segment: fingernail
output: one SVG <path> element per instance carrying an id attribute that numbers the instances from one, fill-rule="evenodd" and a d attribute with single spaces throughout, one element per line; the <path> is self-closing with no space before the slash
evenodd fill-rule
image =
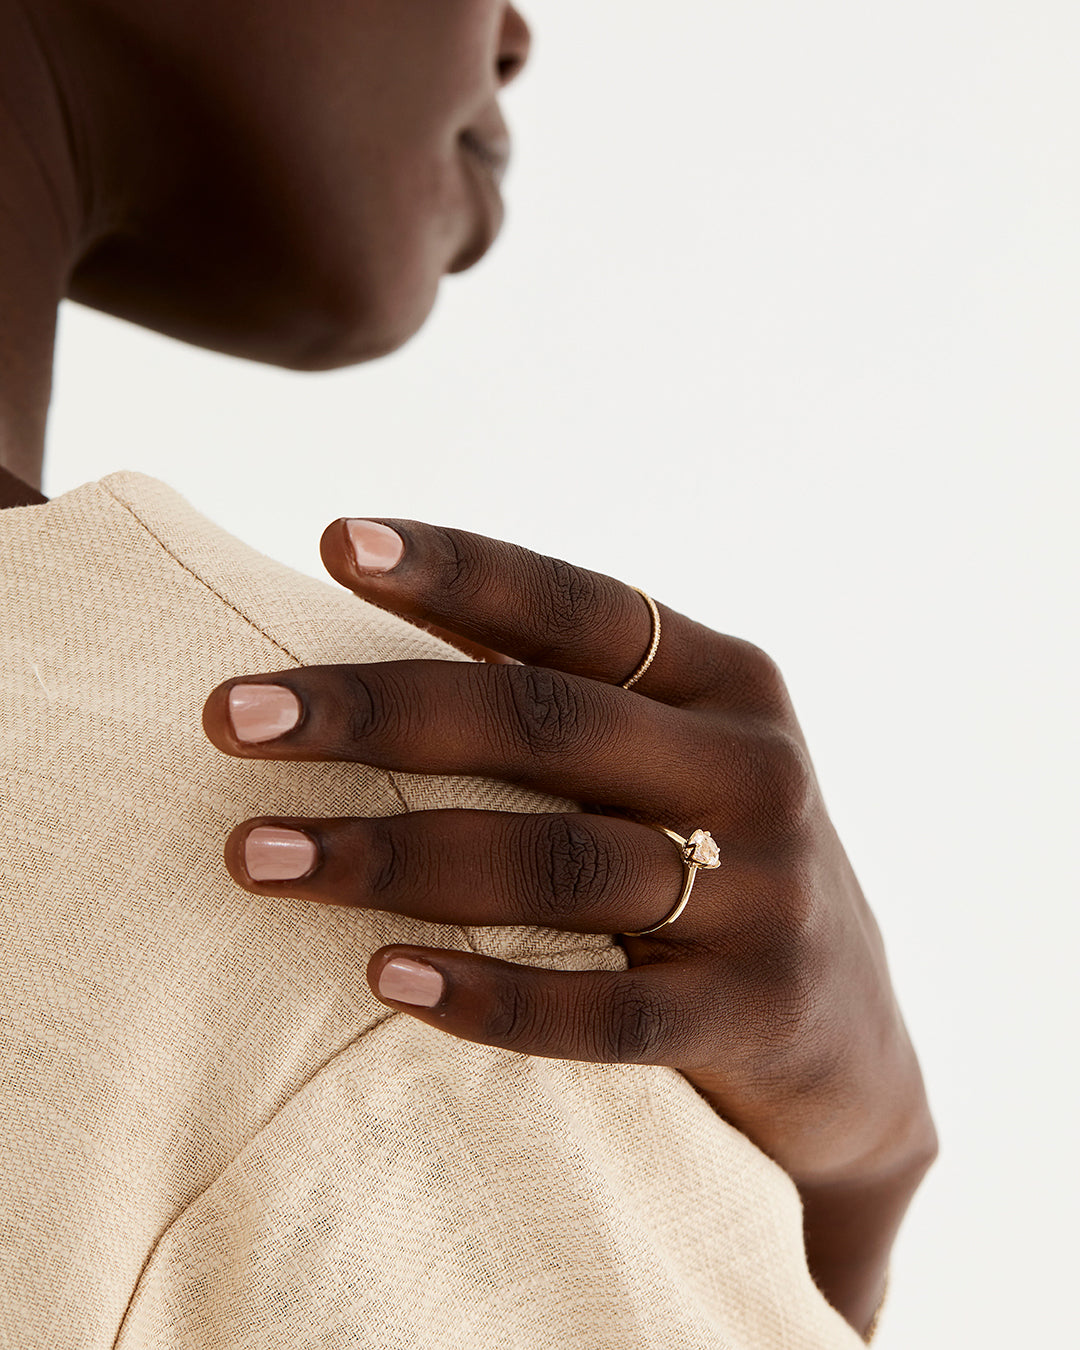
<path id="1" fill-rule="evenodd" d="M 229 714 L 236 739 L 247 742 L 264 742 L 275 738 L 294 728 L 300 720 L 302 708 L 299 698 L 291 689 L 273 684 L 237 684 L 230 689 L 228 699 Z"/>
<path id="2" fill-rule="evenodd" d="M 430 1007 L 438 1003 L 445 989 L 445 982 L 441 973 L 428 963 L 405 958 L 392 958 L 383 968 L 378 978 L 378 990 L 381 997 L 412 1004 Z"/>
<path id="3" fill-rule="evenodd" d="M 394 530 L 380 523 L 362 519 L 348 519 L 345 524 L 357 569 L 363 572 L 380 574 L 392 570 L 402 559 L 405 549 L 404 541 Z"/>
<path id="4" fill-rule="evenodd" d="M 248 833 L 244 846 L 245 868 L 252 881 L 280 881 L 300 879 L 313 869 L 318 860 L 318 850 L 315 842 L 309 835 L 297 830 L 278 827 L 256 827 Z"/>

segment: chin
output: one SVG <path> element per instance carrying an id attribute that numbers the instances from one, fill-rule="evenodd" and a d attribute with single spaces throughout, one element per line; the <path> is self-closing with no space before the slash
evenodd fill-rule
<path id="1" fill-rule="evenodd" d="M 292 370 L 318 372 L 345 368 L 374 360 L 397 351 L 416 335 L 430 316 L 437 298 L 439 278 L 428 284 L 380 295 L 370 290 L 352 297 L 345 288 L 338 292 L 333 303 L 308 310 L 303 320 L 285 324 L 286 347 L 274 356 L 263 355 L 254 357 Z"/>
<path id="2" fill-rule="evenodd" d="M 316 372 L 341 369 L 380 358 L 401 348 L 418 332 L 432 312 L 442 272 L 417 266 L 396 277 L 389 273 L 352 282 L 300 279 L 289 289 L 270 276 L 257 285 L 232 283 L 219 276 L 196 285 L 179 286 L 175 277 L 129 267 L 125 270 L 81 271 L 68 291 L 69 299 L 196 347 L 291 370 Z"/>

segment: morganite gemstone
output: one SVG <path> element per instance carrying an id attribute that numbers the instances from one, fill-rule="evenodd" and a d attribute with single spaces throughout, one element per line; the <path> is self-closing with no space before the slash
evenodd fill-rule
<path id="1" fill-rule="evenodd" d="M 719 850 L 709 831 L 695 830 L 686 843 L 693 847 L 689 854 L 689 860 L 700 866 L 708 868 L 714 868 L 720 865 Z"/>

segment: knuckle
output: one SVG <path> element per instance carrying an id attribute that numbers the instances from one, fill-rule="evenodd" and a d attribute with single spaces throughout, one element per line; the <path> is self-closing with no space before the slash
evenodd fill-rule
<path id="1" fill-rule="evenodd" d="M 787 733 L 773 731 L 764 744 L 765 791 L 769 805 L 769 813 L 775 832 L 785 838 L 800 832 L 807 818 L 815 795 L 815 779 L 808 755 L 796 739 Z"/>
<path id="2" fill-rule="evenodd" d="M 668 1039 L 673 1021 L 672 1011 L 665 996 L 655 989 L 624 979 L 615 985 L 608 999 L 598 1027 L 600 1058 L 606 1062 L 637 1063 L 656 1063 Z"/>
<path id="3" fill-rule="evenodd" d="M 465 537 L 461 532 L 437 526 L 431 526 L 431 553 L 435 563 L 432 579 L 440 599 L 451 602 L 454 608 L 472 609 L 479 594 L 488 586 L 488 570 L 483 564 L 483 557 L 466 545 Z"/>
<path id="4" fill-rule="evenodd" d="M 380 725 L 379 703 L 370 679 L 360 667 L 350 670 L 346 696 L 347 708 L 346 723 L 350 740 L 355 743 L 363 743 L 370 739 Z"/>
<path id="5" fill-rule="evenodd" d="M 784 683 L 778 666 L 774 659 L 760 647 L 744 639 L 735 639 L 736 649 L 735 655 L 742 677 L 747 684 L 768 693 Z"/>
<path id="6" fill-rule="evenodd" d="M 532 859 L 538 906 L 554 926 L 569 913 L 580 915 L 601 906 L 608 896 L 618 868 L 618 859 L 610 842 L 599 837 L 594 829 L 572 816 L 552 816 L 539 819 L 533 842 Z"/>
<path id="7" fill-rule="evenodd" d="M 535 1043 L 538 1019 L 535 1006 L 515 980 L 502 980 L 497 983 L 492 1001 L 483 1020 L 483 1034 L 490 1042 L 512 1050 Z"/>
<path id="8" fill-rule="evenodd" d="M 775 894 L 769 909 L 769 943 L 767 962 L 770 983 L 785 991 L 785 1001 L 800 1009 L 811 1000 L 815 979 L 815 934 L 817 915 L 814 901 L 807 890 L 796 884 Z"/>
<path id="9" fill-rule="evenodd" d="M 731 672 L 734 683 L 740 691 L 743 699 L 751 706 L 773 714 L 788 710 L 789 701 L 785 681 L 775 660 L 761 648 L 741 638 L 731 638 L 727 640 L 725 660 Z"/>
<path id="10" fill-rule="evenodd" d="M 804 835 L 816 801 L 816 779 L 807 753 L 795 737 L 770 725 L 759 725 L 750 730 L 725 734 L 712 750 L 713 781 L 729 782 L 735 790 L 731 795 L 734 828 L 740 834 L 776 845 L 792 845 Z"/>
<path id="11" fill-rule="evenodd" d="M 594 699 L 588 696 L 582 683 L 544 666 L 505 667 L 505 685 L 507 689 L 511 722 L 517 741 L 529 755 L 542 757 L 564 749 L 568 743 L 595 733 L 595 721 L 599 710 Z"/>
<path id="12" fill-rule="evenodd" d="M 812 887 L 793 870 L 787 880 L 779 880 L 770 887 L 770 897 L 762 906 L 766 934 L 765 943 L 753 954 L 754 980 L 768 990 L 775 1003 L 776 1021 L 779 1026 L 789 1025 L 796 1035 L 802 1030 L 805 1017 L 816 1005 L 834 941 L 829 936 L 826 909 Z"/>
<path id="13" fill-rule="evenodd" d="M 606 613 L 599 596 L 599 578 L 560 559 L 537 554 L 534 558 L 539 571 L 539 593 L 543 598 L 544 613 L 542 617 L 550 636 L 558 644 L 580 633 L 584 619 L 591 621 L 594 612 Z"/>
<path id="14" fill-rule="evenodd" d="M 400 891 L 407 876 L 408 862 L 408 848 L 407 837 L 400 828 L 398 818 L 392 817 L 375 821 L 367 841 L 368 871 L 367 881 L 371 896 L 376 900 L 390 897 Z"/>
<path id="15" fill-rule="evenodd" d="M 745 955 L 741 963 L 737 1017 L 750 1034 L 743 1038 L 743 1067 L 750 1079 L 789 1103 L 820 1096 L 842 1073 L 849 1038 L 830 1011 L 829 991 L 835 963 L 836 934 L 830 932 L 826 909 L 806 884 L 794 876 L 771 886 L 765 914 L 766 932 Z"/>
<path id="16" fill-rule="evenodd" d="M 791 1064 L 801 1061 L 804 1052 L 817 1032 L 820 989 L 812 964 L 807 961 L 801 943 L 793 932 L 773 930 L 767 942 L 741 963 L 740 991 L 735 1011 L 739 1023 L 747 1032 L 742 1041 L 746 1069 L 754 1080 L 761 1084 L 776 1074 L 781 1079 L 790 1072 Z"/>
<path id="17" fill-rule="evenodd" d="M 354 750 L 368 748 L 395 741 L 407 731 L 417 708 L 415 693 L 403 680 L 395 679 L 384 665 L 377 677 L 368 667 L 356 666 L 349 670 L 342 721 L 349 747 Z"/>

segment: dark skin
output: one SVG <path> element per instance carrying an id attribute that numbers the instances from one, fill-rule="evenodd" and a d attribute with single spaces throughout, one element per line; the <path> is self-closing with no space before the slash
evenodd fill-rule
<path id="1" fill-rule="evenodd" d="M 339 520 L 321 541 L 327 571 L 360 597 L 445 633 L 470 653 L 508 656 L 482 663 L 408 662 L 243 673 L 208 694 L 204 731 L 222 752 L 247 758 L 354 761 L 403 771 L 494 776 L 582 802 L 584 812 L 553 816 L 438 810 L 382 819 L 248 819 L 225 842 L 225 863 L 238 884 L 257 893 L 381 909 L 452 924 L 531 924 L 618 935 L 630 963 L 626 973 L 543 971 L 463 952 L 396 946 L 375 951 L 366 971 L 374 993 L 389 962 L 407 956 L 442 972 L 442 993 L 428 1005 L 382 1001 L 452 1035 L 538 1056 L 669 1065 L 791 1175 L 803 1199 L 808 1266 L 827 1299 L 862 1333 L 879 1303 L 893 1237 L 938 1148 L 919 1068 L 892 991 L 879 931 L 830 820 L 783 679 L 765 653 L 661 606 L 662 638 L 654 663 L 631 691 L 619 688 L 648 648 L 652 622 L 641 596 L 621 583 L 495 540 L 411 521 L 389 521 L 405 548 L 396 564 L 362 567 Z M 496 98 L 527 61 L 530 33 L 505 0 L 196 0 L 184 5 L 124 0 L 0 0 L 0 505 L 37 503 L 57 304 L 65 296 L 204 347 L 297 369 L 324 369 L 376 358 L 403 345 L 425 322 L 444 274 L 469 268 L 493 242 L 503 218 L 497 176 L 467 139 L 496 142 L 506 133 Z M 296 728 L 259 742 L 239 740 L 229 709 L 235 685 L 276 685 L 303 713 Z M 255 881 L 246 868 L 248 835 L 266 827 L 297 830 L 315 860 L 299 880 Z M 680 918 L 646 936 L 623 936 L 661 922 L 679 894 L 684 868 L 674 844 L 650 824 L 713 832 L 723 865 L 701 873 Z"/>

